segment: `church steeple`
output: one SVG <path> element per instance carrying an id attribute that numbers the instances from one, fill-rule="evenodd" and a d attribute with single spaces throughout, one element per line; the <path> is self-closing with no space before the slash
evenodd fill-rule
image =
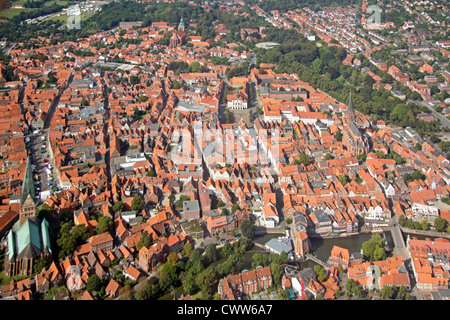
<path id="1" fill-rule="evenodd" d="M 36 203 L 36 196 L 31 166 L 31 160 L 30 156 L 28 156 L 26 168 L 22 184 L 20 199 L 20 218 L 21 224 L 28 218 L 35 215 Z"/>
<path id="2" fill-rule="evenodd" d="M 183 30 L 184 32 L 185 28 L 185 25 L 183 21 L 183 18 L 181 17 L 179 24 L 177 29 L 179 30 Z"/>
<path id="3" fill-rule="evenodd" d="M 26 168 L 22 185 L 21 195 L 20 200 L 20 204 L 22 205 L 29 194 L 32 197 L 33 201 L 36 201 L 35 196 L 35 190 L 34 183 L 31 166 L 31 159 L 28 155 Z"/>
<path id="4" fill-rule="evenodd" d="M 354 111 L 352 97 L 352 92 L 350 91 L 348 106 L 348 111 Z"/>
<path id="5" fill-rule="evenodd" d="M 348 105 L 347 114 L 347 118 L 349 122 L 354 122 L 355 118 L 355 111 L 353 105 L 352 94 L 351 90 L 350 92 Z"/>

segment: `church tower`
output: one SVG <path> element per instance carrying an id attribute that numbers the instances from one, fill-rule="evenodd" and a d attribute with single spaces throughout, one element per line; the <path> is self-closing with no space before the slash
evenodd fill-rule
<path id="1" fill-rule="evenodd" d="M 31 159 L 28 155 L 27 163 L 21 190 L 20 201 L 19 220 L 21 225 L 25 220 L 31 217 L 35 217 L 36 203 L 36 196 L 31 166 Z"/>
<path id="2" fill-rule="evenodd" d="M 181 17 L 177 30 L 181 30 L 185 31 L 185 25 L 183 21 L 183 18 Z"/>
<path id="3" fill-rule="evenodd" d="M 172 36 L 169 40 L 169 47 L 172 48 L 178 47 L 182 45 L 186 42 L 186 39 L 187 35 L 185 31 L 185 25 L 183 21 L 183 18 L 181 18 L 179 24 L 174 32 Z"/>
<path id="4" fill-rule="evenodd" d="M 347 115 L 348 122 L 354 122 L 355 120 L 355 111 L 353 105 L 352 96 L 352 92 L 350 91 L 348 106 Z"/>

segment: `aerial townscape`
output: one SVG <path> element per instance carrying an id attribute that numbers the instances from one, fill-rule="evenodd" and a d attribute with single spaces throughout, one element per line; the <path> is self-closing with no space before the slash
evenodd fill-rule
<path id="1" fill-rule="evenodd" d="M 0 8 L 0 300 L 207 300 L 268 302 L 275 300 L 450 300 L 450 260 L 450 4 L 445 0 L 160 0 L 12 0 Z"/>

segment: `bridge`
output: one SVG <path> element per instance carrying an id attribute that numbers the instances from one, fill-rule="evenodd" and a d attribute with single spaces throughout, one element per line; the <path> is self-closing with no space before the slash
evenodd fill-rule
<path id="1" fill-rule="evenodd" d="M 394 254 L 402 256 L 402 260 L 406 260 L 410 259 L 410 255 L 408 250 L 406 247 L 405 242 L 403 238 L 402 232 L 399 225 L 394 219 L 394 221 L 390 220 L 389 225 L 392 237 L 394 244 Z"/>
<path id="2" fill-rule="evenodd" d="M 330 266 L 329 264 L 319 259 L 311 254 L 307 254 L 305 255 L 306 259 L 306 260 L 310 260 L 318 264 L 323 266 L 324 267 L 329 268 Z"/>

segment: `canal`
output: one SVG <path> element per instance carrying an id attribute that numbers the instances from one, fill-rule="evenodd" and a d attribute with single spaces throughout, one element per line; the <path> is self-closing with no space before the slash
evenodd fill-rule
<path id="1" fill-rule="evenodd" d="M 312 253 L 323 261 L 327 261 L 330 256 L 333 246 L 336 245 L 340 247 L 348 249 L 350 253 L 361 251 L 362 244 L 366 241 L 368 241 L 373 234 L 371 233 L 359 233 L 361 234 L 346 237 L 328 238 L 323 239 L 317 238 L 310 238 L 310 242 L 312 247 Z M 255 246 L 251 249 L 243 254 L 244 262 L 243 269 L 252 269 L 252 256 L 256 253 L 261 253 L 270 254 L 269 252 L 261 248 Z M 271 239 L 285 235 L 280 233 L 281 234 L 265 234 L 254 238 L 254 242 L 263 245 Z M 298 263 L 301 269 L 308 268 L 314 268 L 315 264 L 313 261 L 309 260 Z M 391 232 L 387 231 L 384 234 L 389 245 L 393 247 Z M 182 292 L 182 286 L 175 289 L 176 298 L 180 296 Z M 227 259 L 223 258 L 213 263 L 214 266 L 224 262 Z M 167 294 L 159 299 L 173 299 L 173 295 Z M 423 236 L 410 234 L 410 237 L 416 237 L 419 239 L 425 239 L 427 236 Z M 406 243 L 407 234 L 403 234 Z M 428 237 L 433 239 L 436 237 Z"/>
<path id="2" fill-rule="evenodd" d="M 333 246 L 336 245 L 340 247 L 348 249 L 350 253 L 357 252 L 361 251 L 362 244 L 366 241 L 368 241 L 373 234 L 371 233 L 361 233 L 359 234 L 346 237 L 328 238 L 323 239 L 319 238 L 310 238 L 310 242 L 312 249 L 312 253 L 318 258 L 323 261 L 327 261 L 330 256 Z M 265 245 L 264 244 L 271 239 L 276 237 L 283 236 L 283 234 L 264 234 L 266 235 L 255 237 L 254 242 Z M 315 263 L 309 260 L 300 263 L 299 265 L 302 269 L 309 267 L 314 268 Z M 392 247 L 393 243 L 392 238 L 390 232 L 384 232 L 384 233 L 389 245 Z"/>

